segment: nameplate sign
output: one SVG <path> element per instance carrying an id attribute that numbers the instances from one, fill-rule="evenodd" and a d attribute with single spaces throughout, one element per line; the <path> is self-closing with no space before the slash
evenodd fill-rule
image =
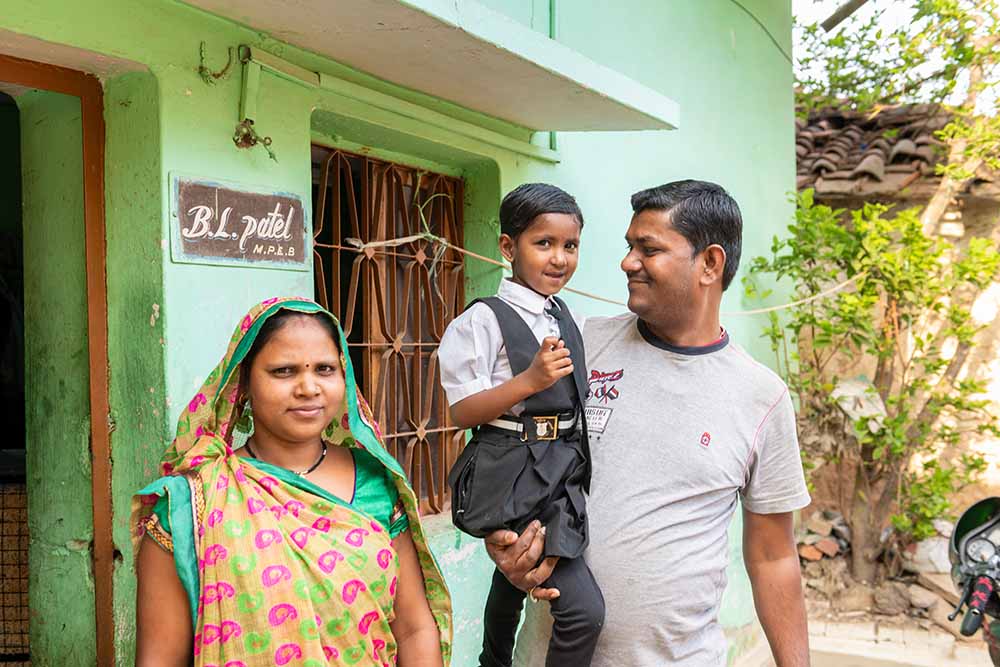
<path id="1" fill-rule="evenodd" d="M 296 270 L 307 270 L 307 218 L 302 198 L 295 194 L 250 189 L 232 184 L 175 176 L 173 183 L 171 234 L 172 258 L 175 262 L 190 263 L 235 265 Z"/>

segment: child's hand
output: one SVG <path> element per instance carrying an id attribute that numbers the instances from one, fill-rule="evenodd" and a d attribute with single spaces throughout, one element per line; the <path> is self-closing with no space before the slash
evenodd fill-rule
<path id="1" fill-rule="evenodd" d="M 529 368 L 524 371 L 525 378 L 535 394 L 553 385 L 560 379 L 572 373 L 574 369 L 570 355 L 570 351 L 562 340 L 554 336 L 549 336 L 544 339 Z"/>

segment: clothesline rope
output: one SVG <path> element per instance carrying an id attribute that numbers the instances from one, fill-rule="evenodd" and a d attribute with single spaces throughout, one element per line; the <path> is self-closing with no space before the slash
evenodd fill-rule
<path id="1" fill-rule="evenodd" d="M 455 245 L 446 239 L 429 232 L 424 232 L 403 237 L 366 243 L 356 238 L 346 238 L 345 242 L 360 252 L 369 249 L 396 247 L 421 240 L 440 246 L 435 253 L 433 265 L 436 265 L 445 249 L 452 249 L 462 254 L 509 271 L 511 267 L 507 263 L 485 256 Z M 745 316 L 780 311 L 809 303 L 832 295 L 848 287 L 866 275 L 868 272 L 862 272 L 829 288 L 807 297 L 783 304 L 744 311 L 722 311 L 721 316 Z M 564 290 L 587 298 L 619 306 L 627 307 L 627 303 L 569 287 L 563 287 Z"/>

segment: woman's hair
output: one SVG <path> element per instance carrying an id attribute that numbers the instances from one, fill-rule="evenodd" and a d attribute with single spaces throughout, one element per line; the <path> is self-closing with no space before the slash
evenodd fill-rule
<path id="1" fill-rule="evenodd" d="M 241 395 L 245 395 L 249 388 L 250 372 L 255 358 L 274 335 L 294 318 L 308 318 L 317 321 L 329 334 L 335 345 L 339 347 L 339 334 L 336 326 L 329 316 L 322 313 L 308 313 L 287 309 L 280 309 L 277 313 L 268 318 L 261 327 L 254 341 L 240 365 L 239 391 Z"/>
<path id="2" fill-rule="evenodd" d="M 560 213 L 574 216 L 582 229 L 584 223 L 583 214 L 574 197 L 555 185 L 540 183 L 527 183 L 519 186 L 507 194 L 501 202 L 499 213 L 501 232 L 515 238 L 529 227 L 536 217 L 548 213 Z"/>

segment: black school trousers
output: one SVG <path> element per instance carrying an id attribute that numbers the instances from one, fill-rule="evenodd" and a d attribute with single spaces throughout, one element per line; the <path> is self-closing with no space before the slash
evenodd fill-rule
<path id="1" fill-rule="evenodd" d="M 550 603 L 554 623 L 546 660 L 546 667 L 589 667 L 605 617 L 605 605 L 603 595 L 582 556 L 575 558 L 560 558 L 550 578 L 541 587 L 557 588 L 561 595 Z M 512 585 L 500 571 L 495 570 L 485 610 L 483 650 L 479 661 L 480 667 L 511 667 L 516 634 L 526 594 Z"/>

